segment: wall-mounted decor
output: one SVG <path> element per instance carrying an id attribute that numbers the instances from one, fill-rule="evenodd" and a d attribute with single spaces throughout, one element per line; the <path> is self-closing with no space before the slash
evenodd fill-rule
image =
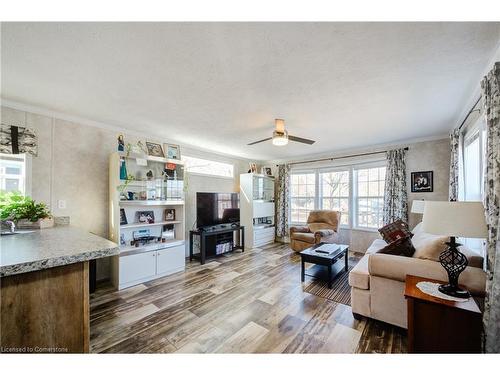
<path id="1" fill-rule="evenodd" d="M 175 209 L 165 209 L 165 221 L 174 221 L 175 219 Z"/>
<path id="2" fill-rule="evenodd" d="M 127 218 L 126 215 L 124 208 L 120 208 L 120 225 L 124 225 L 128 224 Z"/>
<path id="3" fill-rule="evenodd" d="M 147 149 L 148 153 L 148 155 L 153 156 L 160 157 L 164 157 L 164 153 L 161 145 L 156 143 L 148 142 L 146 142 Z"/>
<path id="4" fill-rule="evenodd" d="M 9 154 L 21 154 L 26 153 L 37 157 L 38 147 L 38 139 L 35 130 L 30 128 L 6 125 L 7 124 L 0 124 L 0 153 Z"/>
<path id="5" fill-rule="evenodd" d="M 179 145 L 171 144 L 164 144 L 164 148 L 166 152 L 166 157 L 170 159 L 180 159 L 181 157 L 180 147 Z"/>
<path id="6" fill-rule="evenodd" d="M 249 163 L 249 166 L 250 168 L 248 173 L 257 173 L 257 168 L 256 163 Z"/>
<path id="7" fill-rule="evenodd" d="M 417 193 L 426 192 L 433 192 L 433 171 L 422 171 L 420 172 L 411 172 L 411 192 Z"/>
<path id="8" fill-rule="evenodd" d="M 137 214 L 137 221 L 140 223 L 147 223 L 151 224 L 155 222 L 154 216 L 154 212 L 152 211 L 137 211 L 136 216 Z"/>
<path id="9" fill-rule="evenodd" d="M 268 176 L 272 176 L 272 168 L 270 167 L 266 167 L 266 166 L 261 168 L 261 174 Z"/>

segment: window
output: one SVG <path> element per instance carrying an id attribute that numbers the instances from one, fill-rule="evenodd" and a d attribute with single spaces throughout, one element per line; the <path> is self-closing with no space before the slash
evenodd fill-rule
<path id="1" fill-rule="evenodd" d="M 213 161 L 194 157 L 186 156 L 182 156 L 182 159 L 185 163 L 185 167 L 187 172 L 191 173 L 207 175 L 221 177 L 230 178 L 234 178 L 234 166 L 228 163 Z"/>
<path id="2" fill-rule="evenodd" d="M 483 178 L 482 173 L 480 142 L 479 132 L 475 132 L 472 136 L 467 138 L 464 143 L 465 144 L 464 151 L 464 162 L 465 182 L 464 186 L 465 188 L 465 200 L 473 201 L 477 201 L 481 200 L 482 192 L 482 182 Z"/>
<path id="3" fill-rule="evenodd" d="M 23 155 L 0 154 L 0 189 L 3 191 L 17 191 L 23 194 L 26 194 L 26 183 L 25 160 L 25 156 Z"/>
<path id="4" fill-rule="evenodd" d="M 376 167 L 359 169 L 355 170 L 355 174 L 356 186 L 354 203 L 356 212 L 356 227 L 374 229 L 382 227 L 383 223 L 383 202 L 385 182 L 385 178 L 386 166 L 381 167 Z"/>
<path id="5" fill-rule="evenodd" d="M 483 117 L 469 129 L 464 136 L 463 147 L 463 167 L 464 177 L 463 175 L 464 187 L 463 192 L 465 201 L 482 201 L 484 193 L 484 172 L 486 157 L 486 127 Z M 465 238 L 460 240 L 469 248 L 478 251 L 484 255 L 483 240 L 481 239 Z"/>
<path id="6" fill-rule="evenodd" d="M 290 214 L 290 221 L 293 223 L 306 223 L 309 212 L 315 208 L 316 188 L 316 173 L 305 172 L 303 173 L 295 173 L 291 174 L 291 179 L 290 183 L 291 187 L 290 196 L 290 205 L 291 209 Z"/>
<path id="7" fill-rule="evenodd" d="M 340 223 L 344 225 L 349 225 L 349 206 L 350 174 L 349 170 L 339 171 L 321 172 L 319 175 L 320 197 L 320 209 L 337 210 L 341 212 L 341 219 Z"/>
<path id="8" fill-rule="evenodd" d="M 378 162 L 369 166 L 351 166 L 341 170 L 331 170 L 321 169 L 305 171 L 292 171 L 290 185 L 290 224 L 305 224 L 310 211 L 316 209 L 325 209 L 338 210 L 342 213 L 340 225 L 348 228 L 352 227 L 370 230 L 377 229 L 383 226 L 383 205 L 386 168 L 384 162 Z"/>

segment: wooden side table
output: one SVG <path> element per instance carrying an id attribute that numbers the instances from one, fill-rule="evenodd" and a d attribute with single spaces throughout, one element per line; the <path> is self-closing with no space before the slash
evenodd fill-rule
<path id="1" fill-rule="evenodd" d="M 446 300 L 423 293 L 416 285 L 419 281 L 427 281 L 441 283 L 440 281 L 407 275 L 404 295 L 407 300 L 408 318 L 408 353 L 481 353 L 482 313 L 473 298 L 463 302 L 458 302 Z"/>

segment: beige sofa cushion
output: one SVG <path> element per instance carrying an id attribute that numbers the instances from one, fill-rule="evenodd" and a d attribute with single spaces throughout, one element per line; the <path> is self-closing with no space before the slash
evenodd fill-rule
<path id="1" fill-rule="evenodd" d="M 467 257 L 468 261 L 468 265 L 472 267 L 481 268 L 482 270 L 484 263 L 484 259 L 481 255 L 470 249 L 463 246 L 461 246 L 457 249 L 461 252 Z"/>
<path id="2" fill-rule="evenodd" d="M 439 256 L 441 252 L 445 250 L 448 246 L 443 242 L 447 242 L 450 238 L 443 236 L 437 236 L 423 232 L 422 227 L 422 223 L 418 223 L 413 230 L 414 235 L 412 239 L 412 242 L 416 250 L 415 254 L 413 256 L 414 258 L 435 260 L 433 261 L 439 261 Z M 484 258 L 479 254 L 472 250 L 460 245 L 459 250 L 467 257 L 469 265 L 472 267 L 483 268 Z"/>
<path id="3" fill-rule="evenodd" d="M 385 241 L 381 239 L 375 239 L 371 245 L 366 251 L 364 256 L 360 260 L 354 268 L 350 271 L 349 276 L 349 286 L 353 287 L 366 290 L 370 289 L 370 285 L 369 283 L 370 279 L 368 269 L 368 259 L 371 254 L 375 253 L 387 245 Z"/>
<path id="4" fill-rule="evenodd" d="M 405 282 L 406 275 L 412 275 L 439 280 L 445 282 L 449 280 L 446 272 L 439 262 L 421 259 L 404 257 L 385 254 L 371 254 L 368 260 L 368 271 L 370 275 L 384 277 L 398 281 Z M 485 294 L 486 273 L 482 269 L 473 267 L 468 267 L 460 274 L 459 283 L 467 288 L 472 294 L 481 296 Z"/>
<path id="5" fill-rule="evenodd" d="M 360 260 L 349 273 L 349 285 L 356 288 L 368 290 L 369 288 L 369 280 L 368 265 L 368 261 L 369 255 L 364 255 Z"/>
<path id="6" fill-rule="evenodd" d="M 415 233 L 411 240 L 415 249 L 415 253 L 413 255 L 414 258 L 423 259 L 427 259 L 435 261 L 439 261 L 439 256 L 448 246 L 444 243 L 450 239 L 446 236 L 435 235 L 419 231 Z"/>
<path id="7" fill-rule="evenodd" d="M 366 251 L 365 254 L 372 254 L 378 252 L 378 251 L 386 246 L 387 246 L 387 242 L 382 239 L 378 238 L 380 239 L 375 239 L 370 246 Z"/>

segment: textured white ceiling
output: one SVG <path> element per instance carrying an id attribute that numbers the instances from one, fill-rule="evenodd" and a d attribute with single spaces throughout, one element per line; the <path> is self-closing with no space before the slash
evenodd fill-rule
<path id="1" fill-rule="evenodd" d="M 443 134 L 453 127 L 500 41 L 500 23 L 2 23 L 1 48 L 2 97 L 59 111 L 163 137 L 171 141 L 258 160 L 292 158 L 305 155 Z M 290 134 L 317 140 L 313 146 L 292 143 L 284 147 L 271 146 L 271 142 L 247 147 L 249 142 L 270 136 L 276 117 L 284 118 Z"/>

